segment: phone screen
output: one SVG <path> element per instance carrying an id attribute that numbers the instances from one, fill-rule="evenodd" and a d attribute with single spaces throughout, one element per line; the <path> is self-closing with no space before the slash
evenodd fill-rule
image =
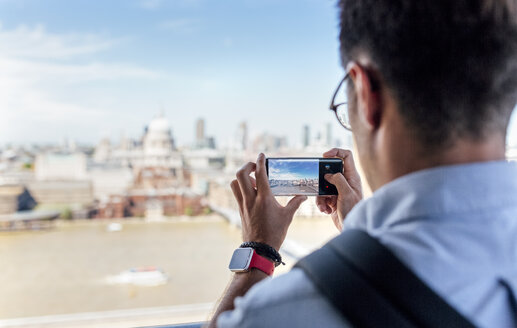
<path id="1" fill-rule="evenodd" d="M 305 159 L 277 158 L 277 159 L 268 159 L 268 170 L 269 184 L 274 195 L 292 195 L 296 194 L 305 195 L 319 195 L 319 159 Z"/>
<path id="2" fill-rule="evenodd" d="M 325 173 L 331 173 L 342 172 L 342 160 L 333 158 L 331 159 L 323 158 L 268 158 L 266 162 L 270 187 L 274 195 L 306 195 L 310 196 L 321 195 L 333 195 L 338 194 L 335 186 L 327 182 L 324 178 Z"/>

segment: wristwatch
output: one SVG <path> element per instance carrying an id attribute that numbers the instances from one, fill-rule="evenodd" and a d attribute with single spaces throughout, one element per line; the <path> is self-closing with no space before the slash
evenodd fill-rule
<path id="1" fill-rule="evenodd" d="M 273 274 L 275 267 L 274 263 L 266 258 L 261 256 L 257 254 L 253 248 L 237 248 L 234 252 L 231 260 L 229 265 L 229 269 L 233 272 L 248 272 L 252 268 L 256 268 L 271 276 Z"/>

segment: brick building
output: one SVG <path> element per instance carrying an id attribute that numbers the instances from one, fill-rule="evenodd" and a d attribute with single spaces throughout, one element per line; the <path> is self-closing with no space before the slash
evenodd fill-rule
<path id="1" fill-rule="evenodd" d="M 180 187 L 182 181 L 188 174 L 178 171 L 179 169 L 163 167 L 147 167 L 139 170 L 136 174 L 133 186 L 123 195 L 109 197 L 107 201 L 98 204 L 97 218 L 145 217 L 150 220 L 157 219 L 167 216 L 190 215 L 197 215 L 202 214 L 205 208 L 203 197 L 188 188 Z"/>

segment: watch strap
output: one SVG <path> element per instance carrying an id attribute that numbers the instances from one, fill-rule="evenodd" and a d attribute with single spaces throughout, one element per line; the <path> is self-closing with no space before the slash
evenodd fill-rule
<path id="1" fill-rule="evenodd" d="M 253 249 L 253 253 L 251 261 L 249 265 L 248 269 L 254 268 L 258 269 L 263 272 L 270 276 L 273 275 L 274 270 L 275 268 L 275 264 L 266 258 L 260 255 L 254 250 Z"/>

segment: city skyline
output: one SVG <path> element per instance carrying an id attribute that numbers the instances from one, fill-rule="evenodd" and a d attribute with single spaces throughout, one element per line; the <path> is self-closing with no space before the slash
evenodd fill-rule
<path id="1" fill-rule="evenodd" d="M 221 142 L 213 136 L 206 133 L 206 124 L 204 118 L 200 117 L 193 122 L 193 126 L 192 133 L 195 134 L 194 138 L 188 143 L 183 140 L 178 140 L 174 134 L 174 127 L 170 127 L 171 132 L 171 136 L 178 147 L 182 149 L 196 149 L 207 148 L 225 150 L 225 149 L 242 150 L 247 150 L 256 143 L 272 143 L 276 145 L 275 148 L 287 147 L 295 150 L 301 150 L 311 147 L 332 147 L 344 145 L 347 147 L 350 137 L 346 135 L 334 137 L 333 132 L 328 130 L 330 123 L 326 123 L 322 125 L 314 127 L 306 124 L 302 126 L 304 132 L 297 136 L 291 136 L 272 134 L 266 131 L 261 131 L 255 130 L 248 131 L 248 123 L 244 120 L 234 127 L 234 135 L 232 139 Z M 150 124 L 155 120 L 166 119 L 161 114 L 156 116 L 149 122 L 143 125 L 142 130 L 134 135 L 129 135 L 123 132 L 116 136 L 105 136 L 90 143 L 82 143 L 70 138 L 64 138 L 50 142 L 30 142 L 22 143 L 8 142 L 0 145 L 0 151 L 15 148 L 31 149 L 32 147 L 41 148 L 39 147 L 54 149 L 56 146 L 62 150 L 78 150 L 77 147 L 82 148 L 95 148 L 102 144 L 109 143 L 110 147 L 127 147 L 128 142 L 133 143 L 136 145 L 142 143 Z M 310 137 L 306 138 L 305 132 L 312 131 Z"/>

